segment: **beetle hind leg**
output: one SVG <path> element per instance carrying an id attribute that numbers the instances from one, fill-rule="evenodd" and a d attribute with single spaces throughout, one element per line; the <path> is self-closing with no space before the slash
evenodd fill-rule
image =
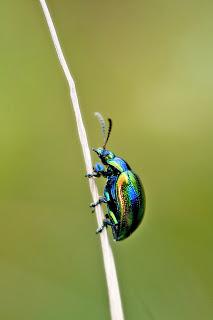
<path id="1" fill-rule="evenodd" d="M 118 223 L 113 222 L 115 221 L 112 222 L 110 219 L 108 214 L 106 216 L 107 218 L 103 220 L 103 225 L 99 228 L 96 230 L 96 234 L 100 233 L 104 230 L 103 229 L 108 227 L 109 225 L 112 229 L 112 232 L 114 240 L 117 241 L 117 229 Z"/>
<path id="2" fill-rule="evenodd" d="M 105 227 L 109 226 L 113 227 L 112 228 L 116 225 L 113 223 L 108 219 L 104 219 L 103 221 L 103 225 L 99 228 L 96 230 L 96 234 L 101 233 Z"/>

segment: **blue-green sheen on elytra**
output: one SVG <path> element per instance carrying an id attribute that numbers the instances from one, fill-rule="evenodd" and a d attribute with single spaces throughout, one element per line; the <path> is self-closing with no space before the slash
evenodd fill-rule
<path id="1" fill-rule="evenodd" d="M 102 164 L 96 163 L 93 173 L 86 175 L 89 177 L 98 177 L 102 176 L 108 179 L 107 180 L 104 190 L 104 196 L 99 198 L 98 202 L 90 204 L 92 208 L 99 204 L 103 203 L 107 203 L 107 213 L 103 222 L 103 224 L 97 231 L 97 233 L 102 231 L 104 227 L 111 226 L 114 240 L 118 241 L 123 240 L 131 235 L 141 222 L 145 211 L 145 195 L 142 183 L 139 178 L 131 169 L 127 162 L 110 151 L 105 149 L 106 144 L 111 130 L 112 123 L 110 119 L 109 120 L 110 124 L 107 137 L 103 148 L 93 149 L 97 154 L 101 160 Z"/>

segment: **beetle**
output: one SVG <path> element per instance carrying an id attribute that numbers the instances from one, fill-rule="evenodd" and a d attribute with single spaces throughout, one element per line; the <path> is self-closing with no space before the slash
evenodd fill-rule
<path id="1" fill-rule="evenodd" d="M 100 113 L 95 113 L 100 122 L 105 139 L 104 144 L 102 148 L 92 149 L 99 157 L 102 163 L 96 163 L 93 169 L 93 172 L 86 175 L 88 178 L 97 177 L 105 177 L 107 180 L 104 190 L 104 196 L 100 197 L 98 201 L 94 203 L 91 203 L 90 207 L 94 208 L 101 203 L 107 204 L 107 213 L 101 227 L 97 229 L 96 233 L 100 233 L 105 227 L 110 226 L 112 230 L 113 237 L 115 241 L 119 241 L 125 239 L 131 235 L 141 222 L 144 215 L 145 207 L 145 194 L 143 186 L 137 174 L 133 171 L 126 161 L 116 155 L 112 152 L 106 149 L 106 145 L 110 135 L 112 127 L 112 120 L 108 119 L 109 124 L 107 136 L 105 133 L 105 128 L 106 128 L 104 120 Z"/>

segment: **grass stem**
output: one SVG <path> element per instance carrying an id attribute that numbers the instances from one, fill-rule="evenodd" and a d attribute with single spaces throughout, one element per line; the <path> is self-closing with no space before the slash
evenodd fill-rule
<path id="1" fill-rule="evenodd" d="M 58 56 L 61 65 L 68 83 L 70 90 L 70 94 L 76 120 L 79 137 L 82 148 L 84 158 L 87 172 L 90 173 L 92 172 L 92 165 L 91 156 L 86 133 L 82 118 L 74 81 L 67 64 L 62 51 L 57 35 L 56 31 L 45 0 L 39 0 L 45 16 L 48 25 L 52 40 Z M 108 238 L 107 233 L 105 228 L 100 235 L 106 278 L 108 290 L 109 301 L 111 317 L 112 320 L 123 320 L 124 318 L 118 282 L 115 264 L 114 259 Z M 89 185 L 93 200 L 95 202 L 99 199 L 97 187 L 94 178 L 90 178 L 89 181 Z M 101 206 L 100 205 L 95 208 L 96 210 L 96 215 L 99 227 L 102 225 L 102 221 L 104 216 Z"/>

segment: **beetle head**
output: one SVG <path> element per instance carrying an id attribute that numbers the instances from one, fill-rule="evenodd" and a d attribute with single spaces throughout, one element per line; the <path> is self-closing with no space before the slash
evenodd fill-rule
<path id="1" fill-rule="evenodd" d="M 97 154 L 101 160 L 103 164 L 107 164 L 108 162 L 108 160 L 110 160 L 114 158 L 115 157 L 114 153 L 113 153 L 110 151 L 103 148 L 99 148 L 95 149 L 93 148 L 92 150 L 97 153 Z"/>

